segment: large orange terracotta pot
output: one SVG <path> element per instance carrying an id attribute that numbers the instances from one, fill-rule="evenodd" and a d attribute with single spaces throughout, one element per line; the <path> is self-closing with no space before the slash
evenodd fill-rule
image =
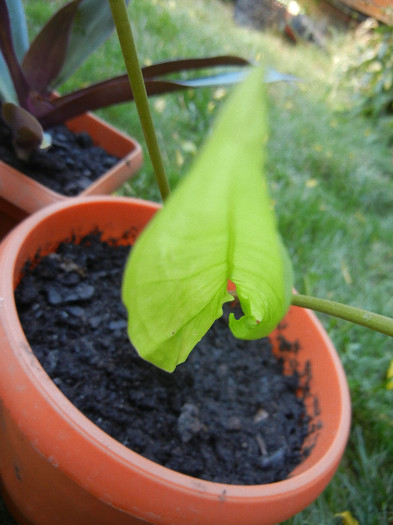
<path id="1" fill-rule="evenodd" d="M 94 144 L 103 148 L 108 153 L 120 158 L 121 160 L 80 194 L 80 196 L 111 194 L 119 188 L 142 167 L 142 148 L 136 140 L 121 132 L 101 119 L 88 112 L 65 123 L 69 129 L 75 133 L 86 132 L 92 137 Z M 5 163 L 0 160 L 0 220 L 2 224 L 0 228 L 0 239 L 23 218 L 49 204 L 65 200 L 70 198 L 52 190 Z"/>
<path id="2" fill-rule="evenodd" d="M 0 463 L 3 497 L 19 524 L 27 525 L 132 525 L 141 523 L 189 525 L 266 525 L 281 522 L 305 508 L 324 490 L 337 468 L 345 448 L 350 426 L 350 400 L 345 376 L 335 349 L 315 316 L 308 311 L 293 306 L 284 321 L 281 333 L 290 341 L 298 340 L 301 346 L 298 356 L 301 365 L 310 360 L 312 369 L 311 393 L 318 398 L 321 428 L 317 431 L 317 439 L 309 457 L 295 469 L 288 479 L 277 483 L 254 486 L 240 486 L 207 482 L 172 471 L 138 455 L 110 437 L 92 423 L 71 404 L 49 378 L 35 357 L 20 326 L 14 300 L 14 289 L 26 261 L 40 251 L 46 253 L 72 234 L 82 236 L 97 228 L 104 232 L 104 238 L 121 238 L 126 231 L 136 236 L 158 209 L 158 205 L 134 199 L 107 197 L 90 197 L 52 205 L 29 217 L 10 233 L 0 248 Z M 271 337 L 276 346 L 280 334 L 276 331 Z"/>

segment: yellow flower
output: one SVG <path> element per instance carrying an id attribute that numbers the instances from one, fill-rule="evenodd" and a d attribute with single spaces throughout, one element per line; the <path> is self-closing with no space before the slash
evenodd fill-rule
<path id="1" fill-rule="evenodd" d="M 349 511 L 345 511 L 334 515 L 336 516 L 334 517 L 340 517 L 342 520 L 342 524 L 345 525 L 359 525 L 359 521 L 354 518 L 353 517 Z"/>
<path id="2" fill-rule="evenodd" d="M 207 107 L 207 108 L 210 114 L 211 113 L 214 111 L 214 110 L 216 106 L 215 102 L 211 101 L 209 101 Z"/>
<path id="3" fill-rule="evenodd" d="M 181 167 L 184 163 L 184 158 L 180 150 L 176 150 L 175 154 L 176 158 L 176 163 L 178 167 Z"/>
<path id="4" fill-rule="evenodd" d="M 387 390 L 393 390 L 393 360 L 391 360 L 386 376 L 388 381 L 386 387 Z"/>
<path id="5" fill-rule="evenodd" d="M 157 113 L 161 114 L 164 112 L 166 105 L 166 100 L 162 97 L 161 97 L 157 99 L 156 100 L 154 103 L 154 108 Z"/>
<path id="6" fill-rule="evenodd" d="M 227 93 L 227 90 L 224 88 L 219 88 L 215 90 L 213 94 L 213 99 L 215 100 L 219 100 L 225 97 Z"/>
<path id="7" fill-rule="evenodd" d="M 305 182 L 305 186 L 308 188 L 313 188 L 317 186 L 318 184 L 318 180 L 314 178 L 310 178 Z"/>
<path id="8" fill-rule="evenodd" d="M 344 262 L 342 262 L 341 267 L 342 274 L 346 283 L 348 286 L 352 284 L 352 278 L 348 267 L 346 263 Z"/>

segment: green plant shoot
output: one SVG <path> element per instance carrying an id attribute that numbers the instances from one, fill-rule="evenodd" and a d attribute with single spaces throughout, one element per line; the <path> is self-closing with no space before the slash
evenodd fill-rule
<path id="1" fill-rule="evenodd" d="M 228 280 L 235 284 L 237 294 L 244 313 L 240 319 L 230 318 L 230 327 L 236 338 L 255 339 L 269 334 L 287 312 L 292 296 L 292 271 L 290 262 L 278 232 L 264 174 L 264 155 L 267 136 L 265 98 L 262 70 L 256 69 L 231 95 L 218 119 L 214 131 L 188 175 L 179 185 L 137 240 L 126 266 L 123 283 L 122 295 L 129 314 L 129 336 L 141 357 L 167 371 L 173 371 L 177 365 L 185 361 L 192 349 L 222 313 L 222 305 L 234 298 L 228 291 Z"/>

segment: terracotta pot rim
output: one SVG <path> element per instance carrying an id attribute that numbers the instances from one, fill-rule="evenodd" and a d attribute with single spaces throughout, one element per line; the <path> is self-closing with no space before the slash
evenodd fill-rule
<path id="1" fill-rule="evenodd" d="M 19 337 L 19 353 L 22 357 L 23 367 L 28 368 L 32 380 L 44 396 L 49 397 L 69 424 L 83 433 L 85 439 L 112 457 L 117 463 L 130 464 L 147 478 L 158 478 L 160 484 L 169 484 L 187 492 L 198 490 L 206 497 L 216 499 L 218 495 L 226 493 L 233 499 L 246 498 L 250 501 L 268 495 L 273 498 L 289 491 L 298 491 L 300 487 L 306 487 L 314 479 L 323 476 L 327 465 L 332 464 L 331 468 L 333 473 L 342 456 L 337 457 L 337 448 L 343 452 L 349 434 L 351 411 L 349 394 L 343 369 L 332 344 L 322 328 L 331 357 L 335 361 L 341 390 L 340 396 L 342 404 L 339 428 L 329 448 L 317 463 L 304 472 L 297 473 L 285 480 L 265 485 L 233 485 L 201 480 L 169 469 L 141 456 L 120 443 L 100 429 L 77 409 L 61 392 L 48 376 L 30 350 L 21 327 Z M 17 229 L 21 235 L 17 236 L 11 234 L 6 240 L 7 248 L 5 255 L 8 267 L 14 264 L 15 255 L 23 242 L 21 239 L 38 224 L 52 213 L 68 207 L 72 204 L 85 206 L 92 202 L 98 204 L 102 202 L 113 203 L 131 203 L 147 205 L 159 210 L 160 204 L 133 198 L 106 196 L 90 196 L 84 198 L 76 197 L 64 202 L 55 203 L 35 213 L 19 225 Z M 2 312 L 6 320 L 16 314 L 16 309 Z M 319 321 L 311 311 L 305 311 L 307 316 L 320 326 Z M 59 450 L 59 464 L 61 464 L 63 451 Z M 8 292 L 13 294 L 12 283 L 10 283 Z M 44 444 L 40 452 L 46 453 Z M 52 441 L 48 438 L 47 445 Z"/>

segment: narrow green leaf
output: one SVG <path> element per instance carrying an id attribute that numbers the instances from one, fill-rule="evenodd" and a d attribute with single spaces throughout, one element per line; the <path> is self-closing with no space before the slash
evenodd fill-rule
<path id="1" fill-rule="evenodd" d="M 3 102 L 7 101 L 17 103 L 18 101 L 17 95 L 6 63 L 1 53 L 0 54 L 0 101 Z"/>
<path id="2" fill-rule="evenodd" d="M 170 371 L 186 359 L 191 350 L 221 314 L 223 303 L 233 299 L 227 290 L 228 279 L 234 283 L 245 315 L 239 320 L 231 319 L 231 328 L 236 336 L 254 338 L 268 334 L 285 314 L 291 298 L 292 274 L 289 261 L 278 234 L 264 176 L 264 146 L 266 139 L 266 114 L 262 71 L 258 68 L 233 92 L 220 116 L 213 133 L 191 171 L 140 236 L 133 249 L 125 270 L 122 295 L 129 314 L 129 336 L 140 355 L 160 368 Z"/>
<path id="3" fill-rule="evenodd" d="M 9 38 L 11 34 L 16 59 L 21 61 L 29 45 L 26 21 L 23 5 L 21 0 L 5 0 L 0 7 L 2 30 L 6 29 L 8 23 L 6 19 L 9 18 L 11 33 L 5 36 Z M 18 97 L 6 62 L 0 50 L 0 100 L 16 103 L 18 102 Z M 4 9 L 5 4 L 8 11 L 8 17 Z"/>
<path id="4" fill-rule="evenodd" d="M 16 47 L 14 41 L 14 37 L 17 33 L 16 29 L 17 23 L 14 18 L 18 11 L 16 4 L 10 9 L 7 0 L 0 0 L 0 96 L 2 101 L 19 102 L 23 104 L 26 102 L 28 91 L 28 85 L 20 64 L 18 58 L 18 53 L 20 53 L 23 45 L 22 40 L 17 38 Z"/>
<path id="5" fill-rule="evenodd" d="M 165 84 L 169 85 L 178 86 L 179 89 L 183 87 L 186 88 L 193 88 L 210 87 L 236 84 L 244 80 L 249 73 L 249 69 L 244 69 L 240 71 L 227 71 L 217 74 L 195 78 L 179 79 L 173 79 L 161 82 L 163 87 Z M 286 75 L 270 69 L 268 73 L 265 77 L 265 83 L 288 82 L 298 81 L 298 79 L 290 75 Z M 150 80 L 158 85 L 159 85 L 161 79 L 151 79 L 145 78 L 146 82 Z"/>
<path id="6" fill-rule="evenodd" d="M 25 14 L 22 1 L 20 0 L 6 0 L 11 27 L 13 43 L 18 60 L 21 61 L 29 46 L 28 32 Z"/>

